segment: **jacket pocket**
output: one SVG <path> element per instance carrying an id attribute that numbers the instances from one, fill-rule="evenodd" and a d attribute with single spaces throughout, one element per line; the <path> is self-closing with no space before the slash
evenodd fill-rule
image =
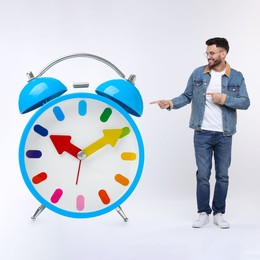
<path id="1" fill-rule="evenodd" d="M 238 96 L 240 88 L 240 86 L 238 85 L 228 85 L 227 88 L 227 92 L 228 92 L 227 94 L 235 97 Z"/>
<path id="2" fill-rule="evenodd" d="M 194 87 L 200 87 L 203 83 L 203 81 L 201 80 L 194 80 L 193 83 Z"/>
<path id="3" fill-rule="evenodd" d="M 203 87 L 202 89 L 203 83 L 203 81 L 199 80 L 194 80 L 193 83 L 193 94 L 198 95 L 199 93 L 203 93 Z"/>

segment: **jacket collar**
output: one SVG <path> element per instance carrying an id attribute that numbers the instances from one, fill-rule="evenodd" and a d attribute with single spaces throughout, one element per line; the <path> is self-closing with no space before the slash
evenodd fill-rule
<path id="1" fill-rule="evenodd" d="M 228 77 L 230 77 L 231 68 L 229 64 L 226 62 L 225 74 L 224 72 L 224 74 Z M 210 75 L 211 70 L 208 65 L 207 65 L 204 70 L 203 74 L 205 74 L 209 73 Z"/>

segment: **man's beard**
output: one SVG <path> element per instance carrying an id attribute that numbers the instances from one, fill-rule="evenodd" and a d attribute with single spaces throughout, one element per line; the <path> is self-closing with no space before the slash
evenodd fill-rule
<path id="1" fill-rule="evenodd" d="M 215 60 L 214 59 L 213 63 L 210 63 L 208 60 L 208 65 L 210 69 L 212 69 L 218 65 L 221 64 L 221 60 L 219 59 Z"/>

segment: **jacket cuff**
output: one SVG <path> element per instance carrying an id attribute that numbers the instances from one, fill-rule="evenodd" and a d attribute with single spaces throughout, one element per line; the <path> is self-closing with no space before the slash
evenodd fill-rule
<path id="1" fill-rule="evenodd" d="M 222 94 L 221 97 L 220 105 L 224 105 L 226 100 L 226 96 L 227 98 L 226 94 Z"/>

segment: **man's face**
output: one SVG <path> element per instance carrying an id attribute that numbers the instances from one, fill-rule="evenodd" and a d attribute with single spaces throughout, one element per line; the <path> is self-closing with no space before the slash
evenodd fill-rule
<path id="1" fill-rule="evenodd" d="M 206 55 L 208 62 L 208 66 L 212 69 L 216 66 L 220 64 L 225 58 L 225 50 L 222 48 L 216 47 L 216 45 L 209 45 L 211 46 L 207 46 Z"/>

